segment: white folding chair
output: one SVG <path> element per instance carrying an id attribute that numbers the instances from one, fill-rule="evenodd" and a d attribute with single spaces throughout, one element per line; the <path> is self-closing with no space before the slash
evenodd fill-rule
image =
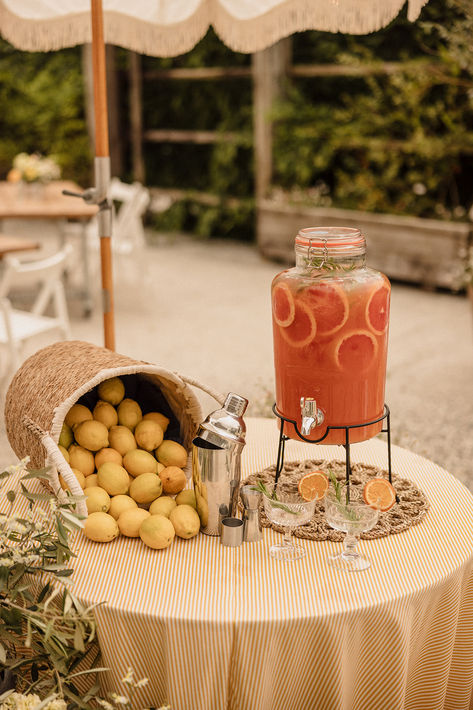
<path id="1" fill-rule="evenodd" d="M 108 194 L 113 203 L 112 237 L 111 244 L 113 254 L 117 257 L 134 257 L 126 260 L 125 269 L 117 260 L 116 265 L 119 271 L 123 271 L 125 276 L 133 281 L 139 276 L 146 272 L 146 260 L 144 256 L 145 236 L 143 225 L 143 216 L 150 202 L 150 193 L 141 183 L 135 182 L 131 184 L 124 183 L 117 178 L 111 178 Z M 82 244 L 82 253 L 80 258 L 84 261 L 84 277 L 86 281 L 86 290 L 90 293 L 94 287 L 99 285 L 100 280 L 97 276 L 99 265 L 98 253 L 99 249 L 99 240 L 97 219 L 92 219 L 88 224 L 85 230 L 77 223 L 68 223 L 63 226 L 63 240 L 68 236 L 77 237 L 87 242 Z M 73 260 L 71 262 L 71 271 L 77 270 Z"/>
<path id="2" fill-rule="evenodd" d="M 8 364 L 1 379 L 3 383 L 8 375 L 20 367 L 22 350 L 27 341 L 36 336 L 51 332 L 56 333 L 56 339 L 70 339 L 71 335 L 66 299 L 62 279 L 66 261 L 73 247 L 68 245 L 54 255 L 43 259 L 29 262 L 20 262 L 16 257 L 7 257 L 3 260 L 4 272 L 0 282 L 0 346 L 7 351 L 9 358 Z M 14 307 L 9 297 L 13 289 L 39 287 L 39 291 L 30 310 L 25 310 Z M 53 315 L 46 315 L 46 310 L 52 304 Z"/>
<path id="3" fill-rule="evenodd" d="M 143 248 L 145 244 L 145 235 L 143 225 L 143 216 L 150 202 L 149 192 L 144 186 L 137 182 L 130 184 L 123 183 L 117 178 L 112 178 L 109 189 L 109 197 L 114 203 L 118 202 L 122 204 L 114 214 L 112 237 L 112 250 L 120 254 L 129 254 L 134 250 Z"/>

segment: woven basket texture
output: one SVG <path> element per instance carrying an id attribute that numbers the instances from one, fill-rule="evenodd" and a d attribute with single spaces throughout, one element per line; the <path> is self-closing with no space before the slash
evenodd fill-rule
<path id="1" fill-rule="evenodd" d="M 65 417 L 71 406 L 101 382 L 115 376 L 123 376 L 135 390 L 141 387 L 141 392 L 148 393 L 151 405 L 145 411 L 152 411 L 153 393 L 158 401 L 164 399 L 174 416 L 181 443 L 189 450 L 198 425 L 202 420 L 201 405 L 191 388 L 175 373 L 143 361 L 139 361 L 98 346 L 82 341 L 67 341 L 53 344 L 39 351 L 25 361 L 13 378 L 6 396 L 5 409 L 6 432 L 12 448 L 19 458 L 29 456 L 33 467 L 43 467 L 46 461 L 46 452 L 38 438 L 25 424 L 26 419 L 30 419 L 43 430 L 49 433 L 57 444 Z"/>

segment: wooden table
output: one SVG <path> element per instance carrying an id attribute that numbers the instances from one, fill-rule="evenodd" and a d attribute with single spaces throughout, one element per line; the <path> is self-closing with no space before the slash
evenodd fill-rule
<path id="1" fill-rule="evenodd" d="M 83 190 L 75 183 L 71 181 L 54 181 L 46 185 L 38 186 L 37 191 L 35 185 L 25 185 L 0 181 L 0 221 L 11 219 L 52 220 L 58 223 L 61 245 L 65 239 L 64 223 L 68 220 L 77 220 L 83 228 L 78 232 L 81 236 L 81 250 L 83 266 L 83 285 L 80 295 L 83 301 L 85 315 L 90 315 L 92 308 L 91 281 L 86 235 L 86 227 L 88 222 L 97 212 L 97 206 L 87 204 L 81 199 L 61 194 L 64 189 L 79 193 Z"/>
<path id="2" fill-rule="evenodd" d="M 0 260 L 8 254 L 12 253 L 36 250 L 40 247 L 40 243 L 29 239 L 4 234 L 0 234 Z"/>

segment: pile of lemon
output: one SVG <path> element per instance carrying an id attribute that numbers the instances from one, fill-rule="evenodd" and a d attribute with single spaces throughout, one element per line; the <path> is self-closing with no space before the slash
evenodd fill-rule
<path id="1" fill-rule="evenodd" d="M 183 469 L 187 461 L 187 451 L 180 443 L 164 438 L 170 420 L 160 412 L 149 412 L 143 415 L 140 405 L 135 400 L 125 397 L 125 386 L 120 377 L 114 377 L 99 384 L 97 388 L 98 401 L 92 410 L 80 403 L 73 405 L 65 418 L 59 441 L 59 448 L 85 493 L 88 513 L 83 532 L 89 539 L 99 542 L 108 542 L 120 535 L 139 538 L 148 546 L 157 549 L 168 547 L 176 536 L 187 539 L 198 534 L 200 527 L 194 491 L 185 488 L 187 479 Z M 60 475 L 61 486 L 67 491 L 68 486 Z"/>

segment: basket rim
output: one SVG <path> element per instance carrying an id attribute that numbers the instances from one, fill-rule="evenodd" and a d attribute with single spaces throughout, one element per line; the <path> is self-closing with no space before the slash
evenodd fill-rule
<path id="1" fill-rule="evenodd" d="M 146 363 L 137 363 L 134 365 L 117 366 L 100 370 L 95 376 L 80 386 L 65 400 L 56 407 L 53 412 L 53 417 L 50 428 L 50 434 L 55 443 L 58 443 L 65 417 L 72 406 L 77 402 L 80 397 L 88 392 L 103 381 L 115 377 L 132 374 L 143 374 L 158 375 L 172 383 L 178 387 L 183 393 L 185 391 L 191 407 L 186 410 L 189 415 L 193 416 L 192 409 L 200 409 L 200 404 L 198 399 L 189 386 L 180 378 L 179 374 L 158 366 Z"/>

